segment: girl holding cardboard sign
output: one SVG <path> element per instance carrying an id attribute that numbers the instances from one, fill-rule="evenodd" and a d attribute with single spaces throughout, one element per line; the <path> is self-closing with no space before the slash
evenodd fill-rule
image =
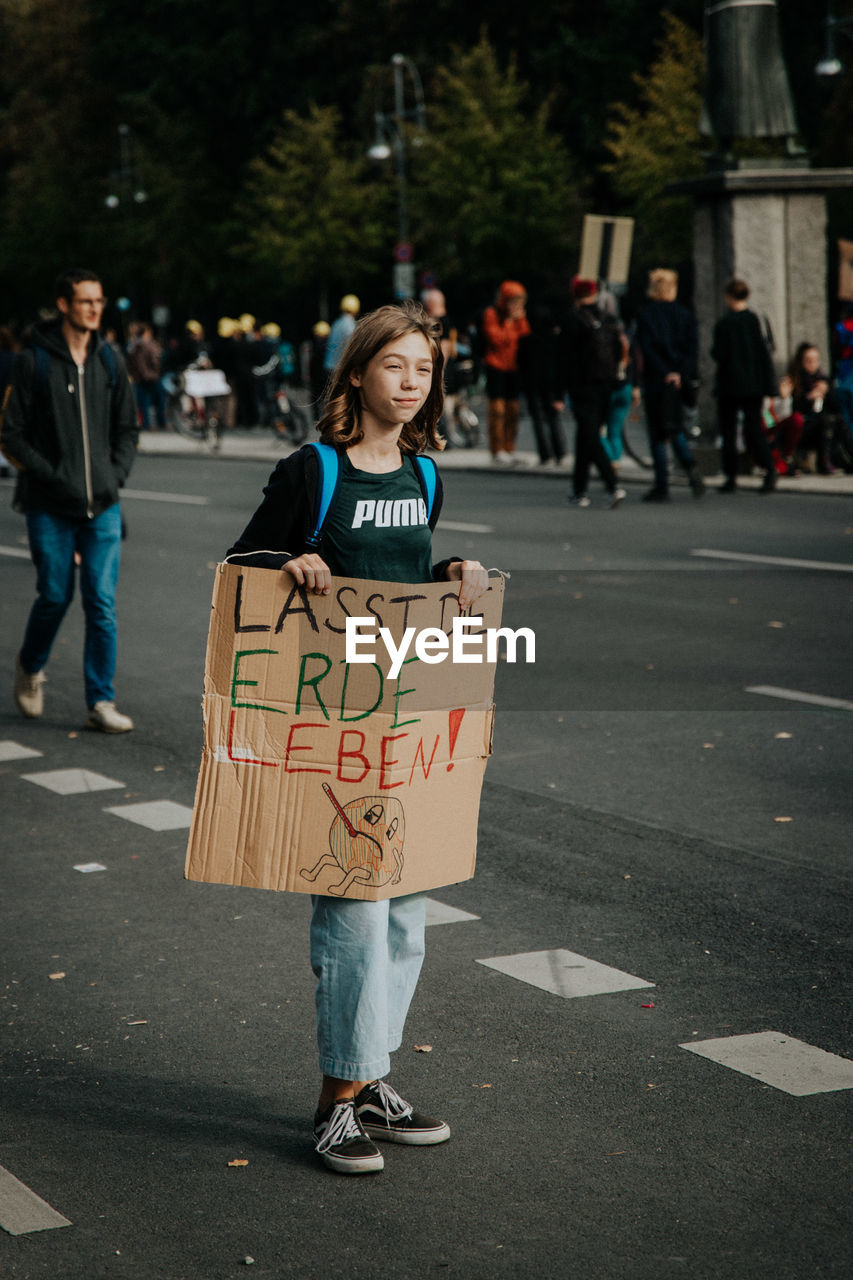
<path id="1" fill-rule="evenodd" d="M 386 306 L 360 320 L 332 377 L 319 427 L 322 442 L 336 448 L 340 461 L 339 484 L 317 547 L 310 545 L 319 469 L 316 450 L 309 445 L 279 463 L 264 492 L 264 499 L 228 557 L 283 570 L 314 594 L 329 594 L 335 575 L 400 582 L 446 580 L 459 583 L 459 608 L 466 609 L 488 590 L 487 572 L 479 562 L 455 559 L 432 564 L 431 535 L 441 510 L 442 490 L 438 477 L 431 512 L 423 501 L 422 480 L 412 460 L 426 448 L 444 449 L 437 429 L 443 406 L 443 361 L 437 329 L 418 305 Z M 337 1172 L 358 1173 L 382 1170 L 383 1158 L 373 1139 L 416 1145 L 440 1144 L 450 1136 L 449 1125 L 419 1113 L 382 1079 L 390 1070 L 390 1053 L 398 1047 L 424 955 L 425 896 L 419 893 L 375 902 L 314 895 L 311 929 L 311 964 L 315 973 L 319 1058 L 323 1081 L 314 1123 L 315 1148 L 325 1163 Z M 382 513 L 406 509 L 407 521 L 389 522 Z M 341 840 L 355 819 L 343 809 Z"/>

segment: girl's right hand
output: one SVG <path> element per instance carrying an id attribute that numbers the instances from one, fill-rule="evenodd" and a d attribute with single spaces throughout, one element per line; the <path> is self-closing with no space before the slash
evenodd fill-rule
<path id="1" fill-rule="evenodd" d="M 300 556 L 287 561 L 283 567 L 284 571 L 292 575 L 300 586 L 306 586 L 313 594 L 322 595 L 330 594 L 331 588 L 331 572 L 329 568 L 319 555 L 312 553 L 306 553 Z"/>

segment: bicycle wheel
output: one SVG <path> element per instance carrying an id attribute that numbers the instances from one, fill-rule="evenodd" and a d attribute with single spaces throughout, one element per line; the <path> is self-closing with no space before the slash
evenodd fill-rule
<path id="1" fill-rule="evenodd" d="M 206 415 L 204 411 L 204 401 L 198 402 L 185 395 L 176 398 L 176 403 L 173 409 L 171 424 L 178 433 L 186 438 L 201 442 L 207 440 L 207 426 Z"/>

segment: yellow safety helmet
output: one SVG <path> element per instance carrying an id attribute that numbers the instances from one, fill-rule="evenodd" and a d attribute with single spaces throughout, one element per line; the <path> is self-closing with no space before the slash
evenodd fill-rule
<path id="1" fill-rule="evenodd" d="M 229 317 L 222 317 L 218 322 L 217 331 L 219 336 L 223 338 L 231 338 L 238 327 L 236 320 Z"/>
<path id="2" fill-rule="evenodd" d="M 280 326 L 274 322 L 270 322 L 263 325 L 260 331 L 262 336 L 267 338 L 276 339 L 280 338 L 281 334 Z"/>
<path id="3" fill-rule="evenodd" d="M 321 320 L 314 324 L 312 331 L 315 336 L 320 337 L 327 337 L 330 332 L 330 326 L 328 322 L 323 320 Z"/>
<path id="4" fill-rule="evenodd" d="M 341 299 L 340 306 L 340 311 L 356 315 L 359 313 L 361 304 L 359 298 L 353 294 L 347 294 Z"/>
<path id="5" fill-rule="evenodd" d="M 200 337 L 203 333 L 203 326 L 196 320 L 192 319 L 187 321 L 185 326 L 186 330 L 192 333 L 196 337 Z"/>
<path id="6" fill-rule="evenodd" d="M 243 333 L 248 334 L 254 331 L 256 322 L 256 318 L 249 313 L 242 313 L 237 322 L 238 327 Z"/>

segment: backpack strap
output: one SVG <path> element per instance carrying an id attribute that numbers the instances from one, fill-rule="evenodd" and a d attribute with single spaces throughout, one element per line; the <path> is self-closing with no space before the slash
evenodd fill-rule
<path id="1" fill-rule="evenodd" d="M 35 394 L 45 407 L 49 402 L 50 355 L 46 349 L 40 345 L 35 345 L 33 349 L 34 353 L 34 371 L 35 375 L 34 386 Z"/>
<path id="2" fill-rule="evenodd" d="M 314 551 L 320 544 L 326 519 L 339 489 L 342 470 L 340 455 L 334 446 L 312 441 L 307 445 L 315 451 L 319 468 L 318 482 L 314 505 L 313 528 L 306 541 L 306 547 Z M 412 460 L 424 494 L 428 522 L 431 517 L 437 489 L 437 468 L 433 459 L 416 455 Z"/>
<path id="3" fill-rule="evenodd" d="M 102 342 L 99 348 L 99 355 L 104 366 L 108 374 L 111 393 L 115 388 L 118 381 L 118 372 L 115 354 L 113 347 L 107 342 Z"/>
<path id="4" fill-rule="evenodd" d="M 314 505 L 313 528 L 306 541 L 306 547 L 314 551 L 319 545 L 322 538 L 323 528 L 330 509 L 339 488 L 342 468 L 340 456 L 334 446 L 312 441 L 307 445 L 315 451 L 319 468 L 318 482 Z"/>
<path id="5" fill-rule="evenodd" d="M 434 505 L 437 487 L 437 469 L 434 459 L 425 456 L 415 455 L 413 461 L 425 496 L 428 522 L 431 517 Z"/>

